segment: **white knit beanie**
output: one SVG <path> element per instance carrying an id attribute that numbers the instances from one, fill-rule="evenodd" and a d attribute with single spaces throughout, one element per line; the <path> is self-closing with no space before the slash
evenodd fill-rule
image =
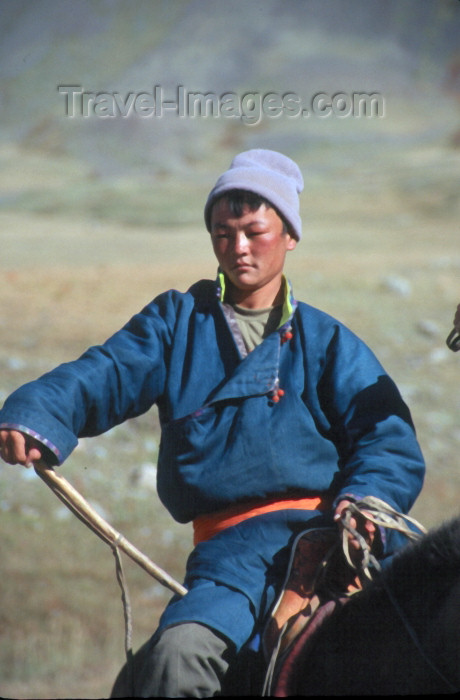
<path id="1" fill-rule="evenodd" d="M 301 240 L 301 219 L 299 213 L 299 194 L 303 189 L 304 181 L 300 170 L 295 162 L 288 157 L 275 151 L 263 149 L 253 149 L 238 154 L 233 160 L 229 169 L 219 177 L 206 202 L 204 213 L 207 230 L 211 231 L 211 213 L 213 204 L 218 197 L 231 190 L 237 189 L 249 191 L 262 196 L 275 207 L 290 226 L 294 238 Z"/>

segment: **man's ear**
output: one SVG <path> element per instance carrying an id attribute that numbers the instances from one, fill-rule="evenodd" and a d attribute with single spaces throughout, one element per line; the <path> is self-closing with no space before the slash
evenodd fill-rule
<path id="1" fill-rule="evenodd" d="M 297 244 L 297 240 L 292 236 L 291 236 L 288 231 L 287 235 L 286 250 L 294 250 Z"/>

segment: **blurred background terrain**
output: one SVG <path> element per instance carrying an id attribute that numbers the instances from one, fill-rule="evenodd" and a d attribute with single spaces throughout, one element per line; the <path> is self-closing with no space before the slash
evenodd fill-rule
<path id="1" fill-rule="evenodd" d="M 456 0 L 270 0 L 259 1 L 163 0 L 17 0 L 0 6 L 0 403 L 16 387 L 105 339 L 159 292 L 172 286 L 183 290 L 199 278 L 215 276 L 215 264 L 202 219 L 203 204 L 210 188 L 237 151 L 253 147 L 275 148 L 297 160 L 307 183 L 302 198 L 304 239 L 288 260 L 288 273 L 298 297 L 344 321 L 373 348 L 410 406 L 427 463 L 427 480 L 412 514 L 429 527 L 457 514 L 460 489 L 460 358 L 444 345 L 460 295 L 460 2 Z M 62 507 L 32 471 L 0 466 L 1 563 L 0 600 L 0 696 L 28 698 L 106 697 L 123 658 L 123 617 L 111 552 Z M 156 498 L 155 469 L 159 436 L 157 414 L 153 411 L 98 438 L 83 440 L 63 468 L 63 473 L 113 524 L 168 572 L 180 579 L 191 544 L 190 526 L 175 525 Z M 295 93 L 307 101 L 317 93 L 379 92 L 386 105 L 383 116 L 265 117 L 252 126 L 235 117 L 186 117 L 166 111 L 161 118 L 66 116 L 61 85 L 77 85 L 93 93 L 151 92 L 156 84 L 172 99 L 179 85 L 200 93 Z M 133 565 L 126 563 L 134 614 L 135 648 L 151 634 L 170 594 Z"/>

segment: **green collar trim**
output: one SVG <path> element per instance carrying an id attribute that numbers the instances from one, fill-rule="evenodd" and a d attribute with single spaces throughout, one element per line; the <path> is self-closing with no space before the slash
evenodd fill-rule
<path id="1" fill-rule="evenodd" d="M 296 303 L 294 298 L 291 284 L 283 274 L 284 297 L 282 314 L 278 329 L 280 328 L 290 321 L 294 312 L 296 307 Z M 224 273 L 219 268 L 218 273 L 218 279 L 217 283 L 218 287 L 218 297 L 221 302 L 223 302 L 225 298 L 226 288 L 226 278 Z"/>
<path id="2" fill-rule="evenodd" d="M 282 326 L 289 322 L 292 317 L 294 313 L 296 304 L 294 298 L 291 284 L 283 274 L 284 291 L 284 295 L 283 310 L 280 323 L 278 327 Z"/>

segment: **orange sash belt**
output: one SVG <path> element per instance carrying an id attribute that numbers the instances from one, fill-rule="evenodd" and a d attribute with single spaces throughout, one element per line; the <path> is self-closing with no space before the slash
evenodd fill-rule
<path id="1" fill-rule="evenodd" d="M 291 509 L 324 511 L 330 509 L 332 504 L 332 498 L 328 496 L 292 497 L 283 499 L 275 498 L 269 500 L 248 502 L 236 505 L 217 512 L 199 516 L 193 520 L 194 538 L 194 545 L 209 539 L 228 527 L 236 525 L 245 520 L 259 515 L 275 511 Z"/>

